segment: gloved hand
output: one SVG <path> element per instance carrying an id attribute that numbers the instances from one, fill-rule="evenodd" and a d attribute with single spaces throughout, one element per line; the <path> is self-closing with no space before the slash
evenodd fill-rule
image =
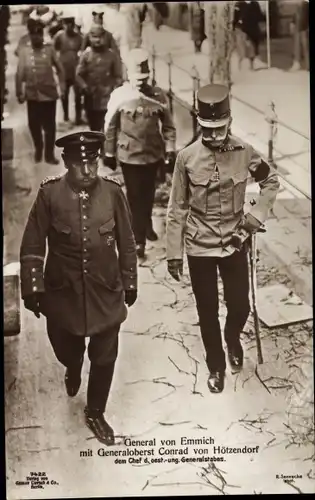
<path id="1" fill-rule="evenodd" d="M 171 259 L 170 261 L 169 259 L 167 263 L 168 267 L 168 271 L 173 278 L 177 281 L 180 281 L 180 279 L 183 274 L 183 260 L 181 259 Z"/>
<path id="2" fill-rule="evenodd" d="M 166 168 L 168 173 L 172 173 L 174 169 L 176 158 L 176 154 L 174 151 L 170 151 L 166 153 L 165 158 L 165 164 L 167 168 Z"/>
<path id="3" fill-rule="evenodd" d="M 132 306 L 135 302 L 137 298 L 137 290 L 125 290 L 125 302 L 128 306 L 128 307 Z"/>
<path id="4" fill-rule="evenodd" d="M 116 157 L 114 156 L 109 156 L 105 155 L 103 159 L 104 165 L 105 165 L 112 169 L 111 170 L 115 171 L 117 168 L 117 164 Z"/>
<path id="5" fill-rule="evenodd" d="M 261 222 L 249 213 L 245 214 L 239 226 L 241 228 L 248 232 L 250 234 L 254 233 L 262 226 Z"/>
<path id="6" fill-rule="evenodd" d="M 40 303 L 41 299 L 43 295 L 42 293 L 34 293 L 32 294 L 27 296 L 24 300 L 24 304 L 25 308 L 33 312 L 37 318 L 40 318 L 40 308 L 41 310 Z"/>

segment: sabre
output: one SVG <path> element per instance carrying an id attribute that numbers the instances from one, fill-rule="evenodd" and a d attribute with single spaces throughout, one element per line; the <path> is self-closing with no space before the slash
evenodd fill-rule
<path id="1" fill-rule="evenodd" d="M 260 334 L 260 326 L 258 313 L 257 308 L 257 303 L 256 299 L 257 293 L 257 278 L 256 267 L 257 245 L 257 237 L 255 233 L 250 235 L 249 244 L 249 255 L 250 265 L 251 285 L 252 307 L 253 316 L 254 320 L 254 326 L 257 348 L 257 354 L 258 364 L 263 364 L 263 359 L 261 343 Z"/>
<path id="2" fill-rule="evenodd" d="M 237 251 L 241 250 L 247 240 L 249 244 L 249 255 L 250 275 L 251 285 L 252 307 L 252 311 L 254 320 L 254 324 L 255 334 L 257 346 L 257 352 L 258 364 L 263 364 L 263 359 L 260 335 L 260 326 L 258 313 L 257 308 L 257 274 L 256 270 L 257 250 L 257 237 L 255 232 L 250 235 L 245 229 L 239 228 L 237 232 L 234 233 L 231 240 L 231 244 L 234 246 Z M 266 231 L 263 225 L 256 232 L 266 232 Z M 256 200 L 251 200 L 250 202 L 251 206 L 256 204 Z"/>

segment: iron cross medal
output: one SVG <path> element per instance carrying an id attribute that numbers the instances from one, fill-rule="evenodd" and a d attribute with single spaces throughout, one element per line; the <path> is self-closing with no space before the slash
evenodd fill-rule
<path id="1" fill-rule="evenodd" d="M 83 200 L 84 200 L 84 201 L 88 199 L 89 197 L 88 193 L 87 193 L 83 190 L 79 193 L 79 197 Z"/>

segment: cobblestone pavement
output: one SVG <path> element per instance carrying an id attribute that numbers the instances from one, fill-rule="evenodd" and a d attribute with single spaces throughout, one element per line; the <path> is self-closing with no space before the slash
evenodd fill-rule
<path id="1" fill-rule="evenodd" d="M 47 338 L 44 319 L 37 319 L 22 307 L 22 330 L 19 336 L 4 339 L 5 383 L 6 470 L 8 499 L 82 497 L 109 496 L 203 495 L 265 493 L 314 493 L 314 440 L 313 427 L 312 322 L 271 330 L 261 326 L 264 365 L 257 365 L 253 322 L 251 316 L 242 335 L 245 352 L 244 369 L 238 375 L 227 370 L 226 387 L 222 394 L 212 396 L 206 387 L 207 374 L 194 304 L 186 266 L 183 282 L 177 285 L 167 274 L 165 259 L 165 207 L 156 205 L 153 221 L 161 239 L 148 247 L 148 258 L 139 269 L 139 298 L 122 327 L 120 339 L 120 352 L 109 402 L 107 416 L 116 431 L 118 444 L 106 451 L 134 450 L 134 446 L 127 447 L 122 443 L 126 437 L 138 440 L 156 440 L 156 445 L 138 446 L 138 450 L 153 449 L 156 463 L 146 463 L 143 456 L 141 463 L 115 463 L 115 456 L 102 456 L 105 449 L 92 436 L 84 424 L 82 410 L 84 406 L 88 369 L 87 358 L 84 363 L 82 387 L 76 399 L 67 398 L 63 384 L 64 371 L 55 359 Z M 33 165 L 24 109 L 9 98 L 10 119 L 14 126 L 16 156 L 11 169 L 7 166 L 4 181 L 4 228 L 8 248 L 7 261 L 16 260 L 23 226 L 40 181 L 43 177 L 61 172 L 62 166 Z M 286 273 L 282 271 L 273 255 L 261 250 L 258 265 L 259 286 L 280 282 L 295 287 Z M 181 438 L 195 439 L 212 438 L 211 445 L 188 445 L 188 455 L 159 454 L 160 447 L 172 450 L 186 447 Z M 31 489 L 29 485 L 17 485 L 35 472 L 45 472 L 48 480 L 58 483 Z M 182 457 L 206 459 L 214 455 L 213 446 L 222 448 L 215 456 L 223 457 L 223 461 L 183 462 Z M 177 123 L 187 123 L 188 114 L 180 107 L 175 109 Z M 248 453 L 229 453 L 229 448 L 246 446 L 255 449 Z M 224 323 L 225 310 L 221 286 L 220 319 Z M 80 456 L 80 451 L 91 450 L 91 457 Z M 176 444 L 166 446 L 161 440 L 175 440 Z M 299 473 L 303 478 L 284 478 Z M 189 134 L 185 128 L 181 140 Z M 58 134 L 64 133 L 60 124 Z"/>

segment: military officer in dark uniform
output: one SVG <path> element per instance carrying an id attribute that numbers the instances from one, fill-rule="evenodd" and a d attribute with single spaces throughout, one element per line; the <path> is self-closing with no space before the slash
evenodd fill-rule
<path id="1" fill-rule="evenodd" d="M 150 85 L 148 81 L 150 74 L 148 60 L 148 55 L 144 50 L 137 48 L 130 51 L 127 63 L 128 81 L 113 91 L 108 102 L 108 110 L 105 120 L 105 133 L 106 137 L 105 150 L 105 162 L 111 168 L 115 169 L 118 160 L 122 168 L 128 198 L 133 218 L 133 225 L 137 248 L 138 257 L 144 258 L 146 239 L 156 240 L 157 236 L 151 225 L 151 215 L 154 202 L 155 188 L 155 183 L 158 171 L 167 159 L 171 169 L 174 165 L 175 159 L 175 151 L 176 131 L 169 107 L 167 98 L 162 90 L 158 87 Z"/>
<path id="2" fill-rule="evenodd" d="M 57 140 L 56 145 L 63 148 L 62 156 L 67 170 L 66 174 L 46 179 L 42 182 L 29 216 L 22 240 L 20 253 L 21 271 L 21 290 L 26 308 L 34 312 L 38 318 L 41 312 L 47 318 L 47 332 L 57 359 L 66 367 L 65 380 L 66 389 L 69 396 L 74 397 L 80 388 L 82 367 L 85 349 L 85 338 L 89 337 L 88 353 L 91 364 L 88 384 L 85 414 L 86 424 L 101 442 L 112 445 L 115 433 L 103 417 L 111 385 L 118 348 L 118 335 L 121 323 L 127 318 L 126 304 L 131 307 L 137 297 L 137 262 L 135 244 L 127 201 L 118 182 L 98 175 L 98 161 L 104 137 L 103 133 L 87 131 L 68 135 Z M 48 253 L 44 271 L 46 240 L 48 240 Z"/>
<path id="3" fill-rule="evenodd" d="M 240 334 L 247 320 L 250 311 L 248 265 L 245 245 L 239 253 L 231 243 L 233 234 L 241 228 L 250 233 L 255 232 L 267 218 L 275 200 L 279 187 L 279 182 L 276 174 L 272 172 L 269 166 L 250 145 L 229 134 L 229 130 L 232 120 L 230 110 L 229 93 L 227 87 L 220 85 L 207 85 L 198 91 L 199 122 L 202 132 L 201 138 L 179 152 L 176 160 L 167 215 L 167 251 L 168 269 L 173 278 L 179 281 L 183 270 L 183 248 L 185 244 L 192 287 L 196 302 L 201 333 L 206 353 L 206 362 L 210 373 L 208 381 L 208 386 L 211 392 L 221 392 L 224 387 L 224 378 L 226 367 L 225 353 L 223 348 L 218 313 L 219 303 L 218 299 L 217 270 L 219 270 L 223 283 L 227 315 L 224 333 L 230 363 L 233 369 L 241 369 L 243 362 L 243 351 L 240 341 Z M 248 174 L 260 185 L 260 194 L 258 200 L 248 213 L 244 214 L 245 193 Z"/>

